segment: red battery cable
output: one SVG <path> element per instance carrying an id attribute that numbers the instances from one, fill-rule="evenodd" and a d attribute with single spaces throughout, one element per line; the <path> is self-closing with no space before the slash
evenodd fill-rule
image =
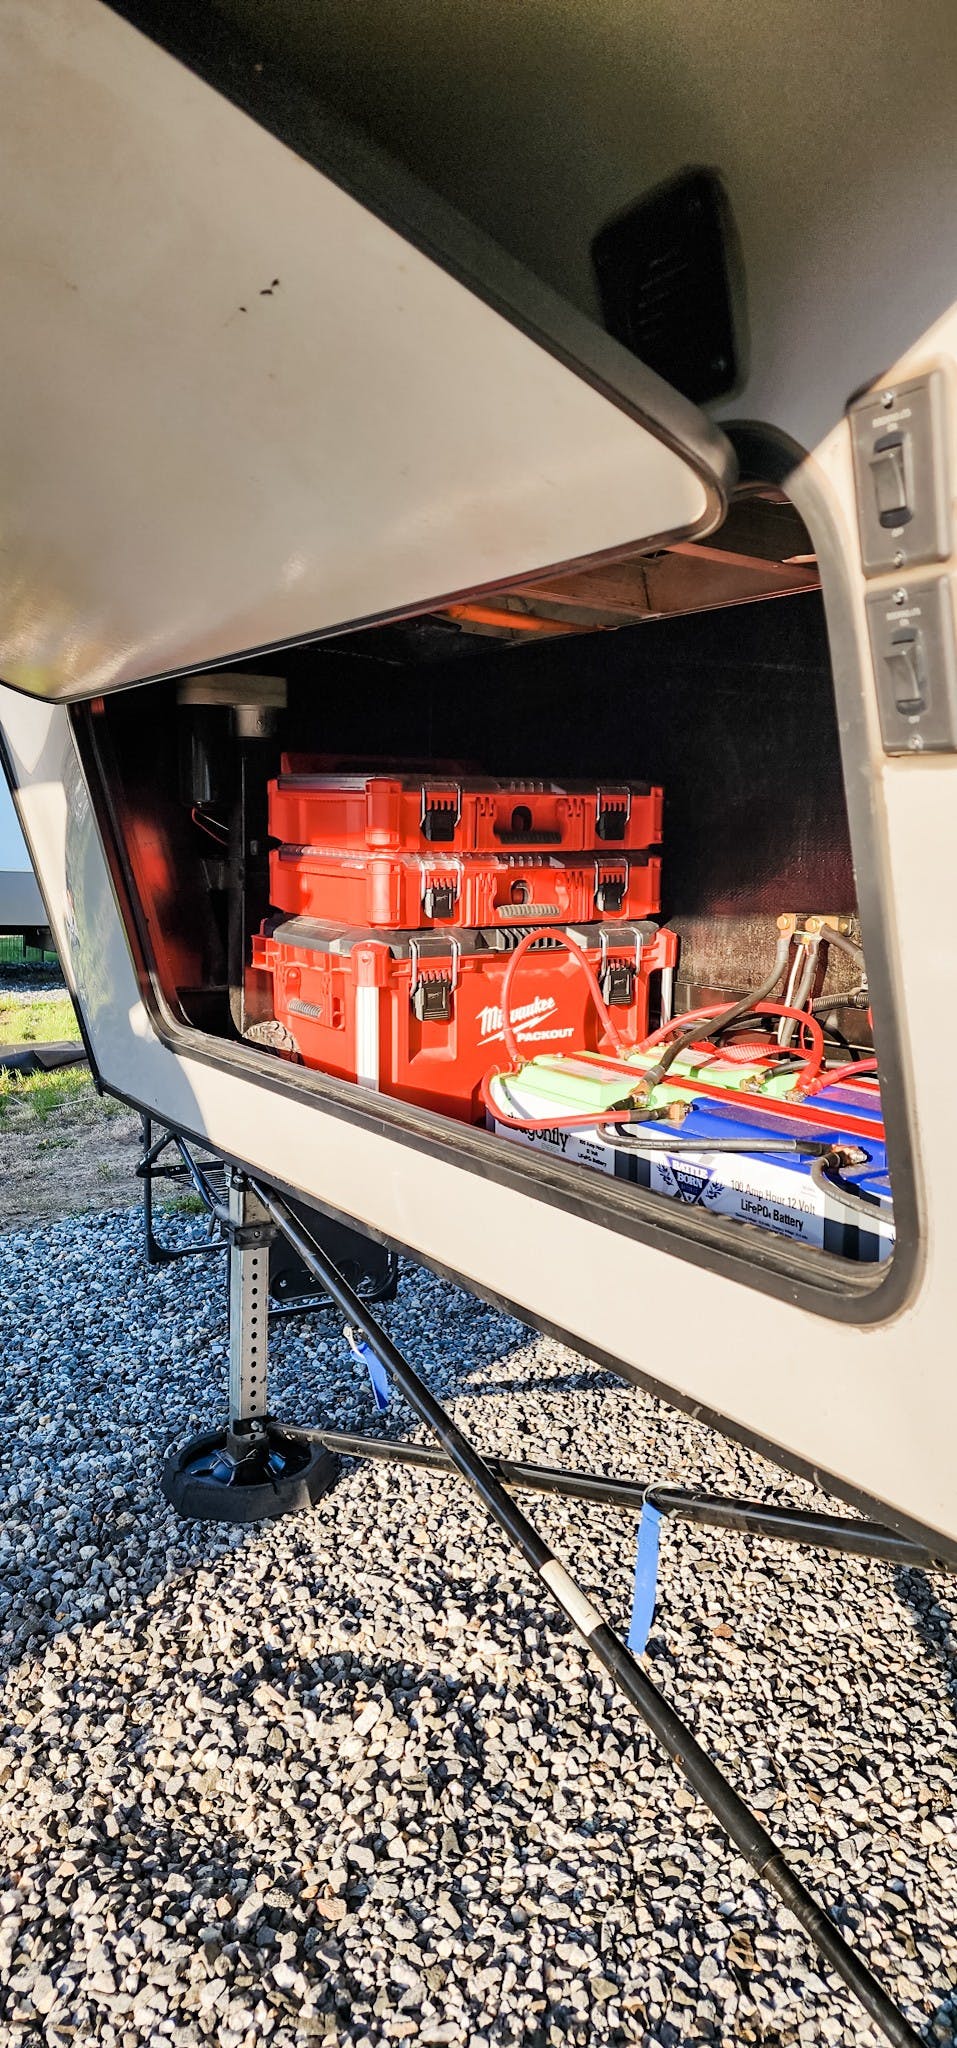
<path id="1" fill-rule="evenodd" d="M 603 997 L 596 974 L 584 951 L 564 929 L 537 928 L 524 936 L 510 957 L 503 981 L 502 992 L 503 1034 L 506 1050 L 514 1068 L 522 1066 L 522 1056 L 511 1022 L 511 997 L 517 965 L 533 945 L 547 939 L 563 946 L 583 970 L 602 1027 L 620 1055 L 630 1049 L 612 1017 Z"/>
<path id="2" fill-rule="evenodd" d="M 807 1091 L 808 1095 L 814 1095 L 829 1087 L 836 1085 L 844 1085 L 863 1076 L 878 1074 L 878 1062 L 876 1058 L 869 1058 L 856 1062 L 850 1062 L 832 1071 L 822 1070 L 813 1084 Z"/>
<path id="3" fill-rule="evenodd" d="M 583 1113 L 566 1114 L 559 1109 L 553 1116 L 536 1119 L 520 1118 L 502 1108 L 492 1096 L 492 1086 L 496 1080 L 504 1084 L 516 1078 L 515 1073 L 504 1073 L 500 1070 L 491 1070 L 483 1077 L 480 1087 L 481 1100 L 497 1122 L 519 1131 L 533 1131 L 550 1129 L 595 1128 L 599 1121 L 613 1121 L 617 1123 L 644 1122 L 648 1120 L 648 1112 L 624 1100 L 620 1106 L 597 1111 L 593 1110 Z"/>
<path id="4" fill-rule="evenodd" d="M 623 1058 L 629 1049 L 606 1004 L 595 972 L 584 951 L 566 931 L 558 928 L 539 928 L 526 934 L 510 957 L 503 981 L 501 1005 L 505 1048 L 511 1063 L 511 1075 L 492 1068 L 484 1077 L 479 1087 L 483 1104 L 499 1122 L 508 1124 L 511 1128 L 531 1130 L 553 1128 L 559 1122 L 562 1128 L 595 1126 L 595 1113 L 537 1119 L 517 1119 L 501 1109 L 492 1096 L 491 1087 L 494 1080 L 513 1078 L 524 1062 L 511 1020 L 511 1003 L 515 972 L 520 961 L 533 945 L 547 939 L 553 943 L 557 941 L 574 958 L 585 974 L 591 996 L 604 1031 L 611 1040 L 619 1057 Z M 627 1111 L 622 1109 L 622 1118 L 627 1121 Z"/>

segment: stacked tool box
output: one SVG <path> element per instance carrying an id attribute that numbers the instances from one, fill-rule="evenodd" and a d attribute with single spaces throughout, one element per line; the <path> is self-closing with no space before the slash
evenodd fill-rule
<path id="1" fill-rule="evenodd" d="M 659 909 L 662 791 L 647 785 L 592 786 L 334 770 L 303 757 L 284 758 L 281 775 L 269 785 L 270 897 L 278 918 L 253 940 L 253 975 L 268 977 L 272 1011 L 287 1049 L 306 1064 L 471 1122 L 479 1115 L 479 1083 L 503 1055 L 502 985 L 511 952 L 528 930 L 568 930 L 588 955 L 624 1035 L 633 1040 L 648 1031 L 650 977 L 673 969 L 676 940 L 647 920 Z M 529 1049 L 598 1048 L 600 1032 L 582 970 L 565 949 L 544 939 L 520 962 L 510 1008 L 515 1035 Z"/>

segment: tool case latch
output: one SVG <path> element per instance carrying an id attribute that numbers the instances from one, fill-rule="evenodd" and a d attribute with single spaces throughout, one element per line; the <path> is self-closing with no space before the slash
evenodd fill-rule
<path id="1" fill-rule="evenodd" d="M 452 1012 L 452 998 L 451 979 L 446 976 L 435 976 L 421 980 L 412 993 L 411 1001 L 413 1012 L 419 1021 L 450 1021 Z"/>
<path id="2" fill-rule="evenodd" d="M 461 816 L 461 788 L 457 785 L 439 790 L 423 785 L 421 795 L 420 829 L 425 839 L 431 843 L 449 843 L 453 841 Z"/>
<path id="3" fill-rule="evenodd" d="M 627 868 L 606 869 L 600 863 L 596 863 L 596 873 L 594 899 L 597 910 L 602 914 L 613 913 L 621 909 L 624 901 L 628 879 Z"/>
<path id="4" fill-rule="evenodd" d="M 599 840 L 607 842 L 624 841 L 631 810 L 631 792 L 627 789 L 605 791 L 599 786 L 596 797 L 596 834 Z"/>
<path id="5" fill-rule="evenodd" d="M 624 960 L 608 960 L 599 975 L 599 984 L 604 1001 L 610 1007 L 631 1005 L 634 991 L 635 971 L 633 964 Z"/>
<path id="6" fill-rule="evenodd" d="M 453 883 L 445 882 L 428 886 L 423 893 L 423 910 L 428 917 L 440 919 L 452 916 L 457 897 L 457 890 Z"/>
<path id="7" fill-rule="evenodd" d="M 452 999 L 459 977 L 459 944 L 453 939 L 449 941 L 450 959 L 448 969 L 442 969 L 426 974 L 422 973 L 420 944 L 410 939 L 411 974 L 410 989 L 410 1005 L 413 1013 L 419 1021 L 432 1021 L 449 1022 L 452 1016 Z"/>

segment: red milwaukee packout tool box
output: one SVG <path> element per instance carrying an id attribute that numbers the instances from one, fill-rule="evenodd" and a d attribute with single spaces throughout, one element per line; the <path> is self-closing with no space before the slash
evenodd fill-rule
<path id="1" fill-rule="evenodd" d="M 612 845 L 622 851 L 639 851 L 659 843 L 662 827 L 662 788 L 642 783 L 560 784 L 536 780 L 493 780 L 438 772 L 427 776 L 406 771 L 337 771 L 310 770 L 310 756 L 284 755 L 281 775 L 269 784 L 269 828 L 271 836 L 290 845 L 335 847 L 358 852 L 420 853 L 433 846 L 457 853 L 504 853 L 536 848 L 561 850 L 564 855 Z"/>
<path id="2" fill-rule="evenodd" d="M 504 1060 L 502 985 L 511 952 L 525 932 L 462 930 L 448 934 L 359 930 L 299 917 L 254 938 L 250 986 L 263 993 L 262 975 L 269 977 L 280 1048 L 309 1066 L 468 1122 L 484 1120 L 478 1089 L 484 1075 Z M 510 1003 L 517 1040 L 532 1053 L 545 1049 L 600 1050 L 601 1032 L 584 973 L 556 939 L 554 946 L 532 949 L 517 966 Z M 676 962 L 677 938 L 670 930 L 641 922 L 606 927 L 594 924 L 571 928 L 571 935 L 585 951 L 623 1035 L 631 1041 L 648 1035 L 651 978 Z M 257 1037 L 273 1026 L 254 1026 Z"/>
<path id="3" fill-rule="evenodd" d="M 285 844 L 270 855 L 270 901 L 276 910 L 344 925 L 400 930 L 547 923 L 582 923 L 617 918 L 632 920 L 651 916 L 660 908 L 661 866 L 659 855 L 645 851 L 580 854 L 512 853 L 419 854 L 347 851 L 319 846 Z"/>

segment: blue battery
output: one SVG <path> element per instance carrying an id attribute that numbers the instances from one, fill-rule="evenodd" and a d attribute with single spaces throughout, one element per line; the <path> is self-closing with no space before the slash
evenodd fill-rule
<path id="1" fill-rule="evenodd" d="M 814 1130 L 796 1118 L 788 1118 L 786 1104 L 775 1110 L 705 1098 L 695 1101 L 680 1126 L 681 1149 L 628 1153 L 633 1179 L 641 1186 L 712 1213 L 730 1215 L 765 1230 L 857 1260 L 874 1261 L 889 1256 L 894 1240 L 891 1195 L 878 1091 L 838 1084 L 813 1096 L 815 1109 L 833 1109 L 834 1122 Z M 874 1224 L 813 1184 L 808 1155 L 761 1153 L 761 1140 L 813 1139 L 868 1155 L 860 1165 L 842 1168 L 842 1178 L 850 1188 L 875 1198 Z M 756 1141 L 753 1153 L 707 1153 L 708 1140 L 750 1140 Z M 846 1130 L 846 1116 L 874 1125 L 874 1139 Z M 691 1140 L 700 1140 L 701 1154 L 690 1149 Z"/>

